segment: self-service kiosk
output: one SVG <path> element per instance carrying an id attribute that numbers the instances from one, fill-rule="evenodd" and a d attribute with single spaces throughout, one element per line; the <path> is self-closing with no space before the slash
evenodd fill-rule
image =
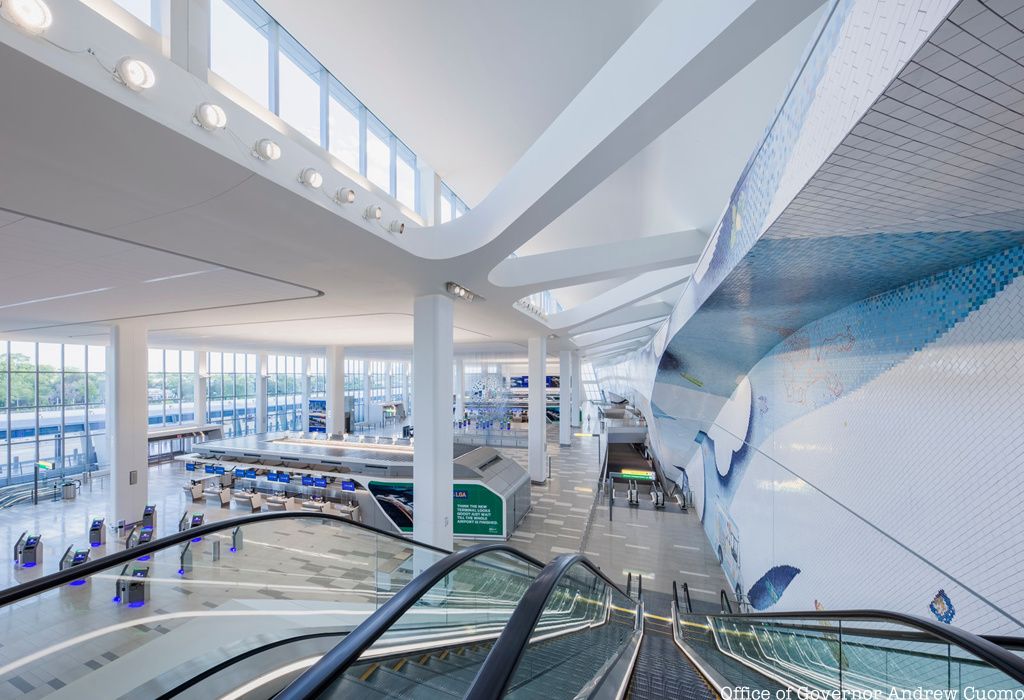
<path id="1" fill-rule="evenodd" d="M 143 527 L 139 532 L 137 541 L 134 546 L 136 546 L 148 543 L 152 540 L 154 536 L 154 532 L 152 528 L 147 527 Z"/>
<path id="2" fill-rule="evenodd" d="M 196 512 L 192 514 L 190 522 L 190 529 L 194 529 L 203 525 L 205 520 L 205 514 Z"/>
<path id="3" fill-rule="evenodd" d="M 14 559 L 15 565 L 21 568 L 31 568 L 42 564 L 43 551 L 41 543 L 41 534 L 31 534 L 26 531 L 22 533 L 15 545 L 14 550 Z"/>
<path id="4" fill-rule="evenodd" d="M 114 601 L 122 604 L 126 604 L 130 607 L 140 607 L 148 601 L 149 593 L 147 578 L 149 571 L 149 566 L 126 565 L 116 583 L 116 593 Z M 132 567 L 130 571 L 128 566 Z"/>
<path id="5" fill-rule="evenodd" d="M 143 512 L 141 523 L 142 527 L 147 527 L 155 531 L 157 527 L 157 522 L 156 505 L 146 505 Z"/>
<path id="6" fill-rule="evenodd" d="M 59 566 L 59 571 L 81 565 L 87 562 L 91 553 L 91 549 L 74 549 L 73 545 L 68 547 L 61 559 Z"/>
<path id="7" fill-rule="evenodd" d="M 94 518 L 91 522 L 89 530 L 89 543 L 91 547 L 99 547 L 105 545 L 106 541 L 105 519 L 101 518 Z"/>

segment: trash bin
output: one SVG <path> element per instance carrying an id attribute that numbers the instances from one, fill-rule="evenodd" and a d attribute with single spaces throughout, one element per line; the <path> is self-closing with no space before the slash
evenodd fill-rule
<path id="1" fill-rule="evenodd" d="M 65 482 L 62 486 L 62 491 L 63 499 L 67 500 L 71 500 L 75 499 L 77 490 L 75 484 L 72 482 Z"/>

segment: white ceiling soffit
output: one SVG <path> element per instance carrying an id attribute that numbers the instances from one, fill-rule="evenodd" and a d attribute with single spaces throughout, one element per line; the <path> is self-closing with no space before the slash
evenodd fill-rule
<path id="1" fill-rule="evenodd" d="M 572 329 L 572 333 L 582 334 L 637 322 L 661 320 L 668 317 L 671 313 L 673 307 L 669 303 L 658 301 L 637 304 L 623 308 L 616 312 L 610 313 L 595 320 L 580 324 Z"/>
<path id="2" fill-rule="evenodd" d="M 663 235 L 567 249 L 527 256 L 507 259 L 490 272 L 489 280 L 498 286 L 515 288 L 525 296 L 536 292 L 629 275 L 633 275 L 664 268 L 696 263 L 708 237 L 699 231 L 682 231 Z"/>
<path id="3" fill-rule="evenodd" d="M 580 334 L 575 334 L 571 336 L 574 343 L 581 347 L 585 347 L 612 340 L 619 339 L 623 335 L 640 329 L 647 330 L 653 333 L 656 326 L 661 323 L 661 319 L 653 321 L 648 320 L 625 324 L 597 331 L 593 331 Z"/>
<path id="4" fill-rule="evenodd" d="M 256 305 L 287 300 L 317 298 L 321 293 L 312 288 L 127 241 L 26 216 L 0 209 L 0 250 L 4 251 L 0 281 L 0 331 L 11 332 L 68 324 L 177 313 L 188 310 Z"/>
<path id="5" fill-rule="evenodd" d="M 260 0 L 262 5 L 451 186 L 472 207 L 480 202 L 657 5 L 659 0 L 517 0 L 513 2 L 466 0 L 427 2 L 420 0 Z"/>

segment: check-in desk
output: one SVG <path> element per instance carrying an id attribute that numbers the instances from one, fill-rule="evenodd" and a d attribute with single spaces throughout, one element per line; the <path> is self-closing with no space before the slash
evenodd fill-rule
<path id="1" fill-rule="evenodd" d="M 218 482 L 214 482 L 204 489 L 204 494 L 207 499 L 213 500 L 223 506 L 229 505 L 232 499 L 231 487 L 222 485 Z"/>
<path id="2" fill-rule="evenodd" d="M 301 510 L 313 512 L 324 512 L 329 505 L 326 501 L 308 500 L 304 500 L 301 504 Z"/>
<path id="3" fill-rule="evenodd" d="M 234 492 L 234 500 L 241 505 L 250 508 L 252 512 L 256 512 L 261 511 L 264 503 L 263 495 L 258 492 Z"/>
<path id="4" fill-rule="evenodd" d="M 353 521 L 361 522 L 360 508 L 358 503 L 333 503 L 333 510 L 343 517 Z"/>
<path id="5" fill-rule="evenodd" d="M 184 491 L 190 496 L 193 502 L 203 501 L 205 497 L 204 490 L 204 486 L 202 481 L 191 481 L 190 483 L 183 486 Z"/>
<path id="6" fill-rule="evenodd" d="M 265 500 L 268 511 L 295 511 L 300 509 L 294 498 L 290 497 L 274 496 L 267 496 Z"/>

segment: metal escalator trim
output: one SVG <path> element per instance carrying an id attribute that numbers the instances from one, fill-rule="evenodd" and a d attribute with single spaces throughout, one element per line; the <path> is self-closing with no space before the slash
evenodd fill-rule
<path id="1" fill-rule="evenodd" d="M 564 575 L 578 563 L 582 564 L 609 586 L 626 595 L 618 585 L 613 582 L 597 567 L 581 554 L 575 553 L 561 555 L 550 562 L 540 573 L 524 594 L 502 633 L 486 658 L 465 696 L 466 700 L 488 700 L 494 697 L 500 697 L 505 691 L 522 657 L 530 643 L 532 634 L 537 625 L 551 595 Z M 610 612 L 610 605 L 605 605 L 605 610 Z"/>
<path id="2" fill-rule="evenodd" d="M 241 516 L 213 522 L 152 540 L 148 543 L 93 559 L 72 569 L 65 569 L 0 591 L 0 608 L 115 566 L 129 562 L 146 555 L 211 534 L 243 525 L 280 519 L 317 519 L 334 521 L 347 527 L 352 527 L 443 554 L 450 554 L 447 550 L 415 541 L 409 538 L 330 513 L 295 511 L 273 511 Z"/>
<path id="3" fill-rule="evenodd" d="M 371 646 L 417 602 L 439 582 L 465 563 L 481 555 L 493 552 L 503 552 L 519 558 L 539 568 L 543 567 L 542 563 L 530 556 L 504 543 L 481 543 L 452 554 L 433 564 L 395 594 L 346 637 L 343 641 L 328 652 L 307 671 L 297 678 L 276 696 L 274 700 L 301 700 L 319 695 L 353 664 L 362 657 Z"/>

